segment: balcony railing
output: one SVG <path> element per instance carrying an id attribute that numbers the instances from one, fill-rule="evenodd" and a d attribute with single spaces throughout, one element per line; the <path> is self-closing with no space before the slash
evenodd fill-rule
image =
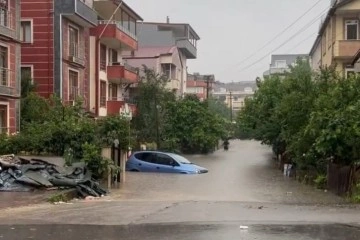
<path id="1" fill-rule="evenodd" d="M 360 48 L 360 40 L 338 40 L 340 41 L 336 41 L 334 47 L 334 55 L 335 57 L 346 58 L 353 58 L 357 52 Z"/>
<path id="2" fill-rule="evenodd" d="M 85 57 L 84 44 L 82 43 L 69 43 L 69 61 L 77 63 L 81 65 L 85 65 Z"/>
<path id="3" fill-rule="evenodd" d="M 122 26 L 121 22 L 113 20 L 109 21 L 110 20 L 99 20 L 98 23 L 99 25 L 103 25 L 112 24 L 116 25 L 119 30 L 125 33 L 132 38 L 137 41 L 138 41 L 138 39 L 136 35 L 129 30 L 123 26 Z"/>
<path id="4" fill-rule="evenodd" d="M 110 64 L 107 66 L 123 66 L 125 69 L 134 73 L 138 73 L 138 68 L 136 68 L 132 66 L 131 65 L 124 62 L 111 62 L 107 63 Z M 101 61 L 100 64 L 102 64 Z"/>
<path id="5" fill-rule="evenodd" d="M 81 100 L 83 96 L 83 92 L 79 87 L 73 86 L 71 88 L 70 86 L 69 93 L 69 100 L 72 101 Z"/>

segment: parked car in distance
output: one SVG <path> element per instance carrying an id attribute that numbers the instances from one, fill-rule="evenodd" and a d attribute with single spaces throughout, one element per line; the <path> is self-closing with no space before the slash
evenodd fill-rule
<path id="1" fill-rule="evenodd" d="M 155 151 L 140 151 L 132 154 L 126 164 L 126 171 L 143 172 L 155 172 L 172 173 L 193 174 L 197 174 L 208 173 L 208 169 L 195 165 L 185 158 L 177 154 Z"/>

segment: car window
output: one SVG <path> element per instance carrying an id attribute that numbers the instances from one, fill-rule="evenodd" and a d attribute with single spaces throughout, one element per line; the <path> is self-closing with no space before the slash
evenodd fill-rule
<path id="1" fill-rule="evenodd" d="M 172 166 L 174 164 L 178 165 L 176 161 L 174 161 L 174 159 L 169 156 L 165 154 L 162 154 L 158 153 L 157 156 L 157 164 L 166 165 Z"/>
<path id="2" fill-rule="evenodd" d="M 151 163 L 156 163 L 156 157 L 154 153 L 146 152 L 144 153 L 139 153 L 135 154 L 135 157 L 140 160 L 143 161 Z"/>

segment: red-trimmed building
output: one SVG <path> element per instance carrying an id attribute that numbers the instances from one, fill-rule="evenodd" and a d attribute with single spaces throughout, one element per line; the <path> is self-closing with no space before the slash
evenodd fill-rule
<path id="1" fill-rule="evenodd" d="M 0 134 L 14 133 L 19 131 L 20 104 L 19 100 L 20 96 L 20 54 L 21 48 L 20 39 L 22 36 L 20 30 L 20 0 L 0 0 Z"/>
<path id="2" fill-rule="evenodd" d="M 101 1 L 94 1 L 94 6 L 98 14 L 98 25 L 90 30 L 90 109 L 98 116 L 117 115 L 126 103 L 135 114 L 136 109 L 131 93 L 139 79 L 137 69 L 129 65 L 122 57 L 124 52 L 131 52 L 137 50 L 138 46 L 137 31 L 137 21 L 143 21 L 141 17 L 123 1 L 119 8 L 120 1 L 112 1 L 105 0 Z"/>
<path id="3" fill-rule="evenodd" d="M 207 97 L 211 92 L 213 88 L 213 85 L 215 81 L 215 76 L 213 75 L 201 75 L 197 73 L 193 73 L 195 74 L 188 74 L 187 84 L 186 89 L 186 94 L 194 94 L 202 101 L 207 99 Z"/>

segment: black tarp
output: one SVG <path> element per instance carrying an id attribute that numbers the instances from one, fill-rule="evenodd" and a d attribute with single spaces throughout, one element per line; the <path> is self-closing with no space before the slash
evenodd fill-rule
<path id="1" fill-rule="evenodd" d="M 95 181 L 91 177 L 92 175 L 84 163 L 75 163 L 71 166 L 63 167 L 57 166 L 41 158 L 31 159 L 30 160 L 19 158 L 13 155 L 8 155 L 4 156 L 0 156 L 0 191 L 30 191 L 34 189 L 49 188 L 58 187 L 75 188 L 81 197 L 91 196 L 98 197 L 106 195 L 106 191 Z"/>

